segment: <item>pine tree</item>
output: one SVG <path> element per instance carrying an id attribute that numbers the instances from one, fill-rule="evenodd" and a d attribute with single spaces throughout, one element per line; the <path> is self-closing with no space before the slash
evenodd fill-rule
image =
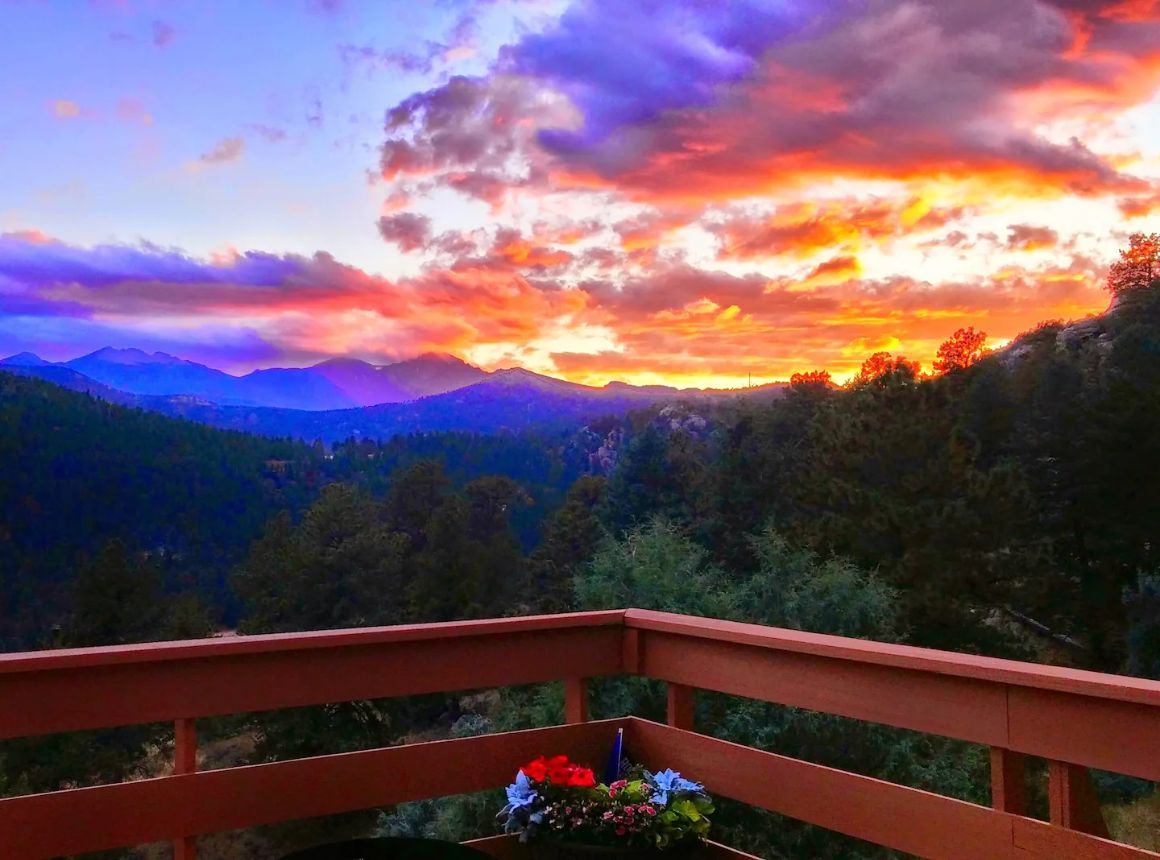
<path id="1" fill-rule="evenodd" d="M 73 616 L 65 636 L 66 643 L 73 647 L 106 645 L 148 641 L 159 637 L 162 617 L 160 572 L 143 554 L 130 552 L 121 540 L 109 540 L 92 560 L 81 567 L 75 583 Z"/>

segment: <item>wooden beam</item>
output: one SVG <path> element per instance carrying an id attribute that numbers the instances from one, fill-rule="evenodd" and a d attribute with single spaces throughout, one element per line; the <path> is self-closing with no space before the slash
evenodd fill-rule
<path id="1" fill-rule="evenodd" d="M 1052 691 L 1011 687 L 1009 694 L 1009 747 L 1048 760 L 1063 761 L 1160 782 L 1160 708 L 1139 703 Z"/>
<path id="2" fill-rule="evenodd" d="M 174 775 L 192 774 L 197 771 L 197 743 L 196 722 L 192 719 L 180 719 L 175 722 Z M 183 836 L 173 841 L 174 860 L 197 860 L 197 836 Z"/>
<path id="3" fill-rule="evenodd" d="M 690 731 L 694 730 L 695 708 L 695 692 L 693 688 L 670 682 L 667 686 L 667 724 L 673 727 Z"/>
<path id="4" fill-rule="evenodd" d="M 589 695 L 588 678 L 567 678 L 565 682 L 565 722 L 570 724 L 587 722 L 589 718 Z"/>
<path id="5" fill-rule="evenodd" d="M 1094 786 L 1091 781 L 1087 768 L 1054 760 L 1048 762 L 1050 821 L 1057 826 L 1107 838 L 1108 831 Z"/>
<path id="6" fill-rule="evenodd" d="M 569 675 L 587 677 L 618 674 L 622 661 L 622 630 L 618 625 L 554 626 L 541 623 L 478 627 L 447 638 L 404 636 L 392 639 L 379 630 L 363 637 L 353 633 L 336 642 L 324 637 L 316 647 L 229 650 L 192 648 L 188 653 L 204 655 L 196 659 L 125 660 L 123 651 L 113 651 L 108 662 L 92 662 L 93 654 L 76 655 L 76 666 L 65 660 L 50 661 L 53 668 L 0 672 L 0 738 L 6 738 L 378 698 L 490 688 L 558 680 Z M 285 645 L 284 639 L 266 644 Z M 316 634 L 302 634 L 309 641 Z"/>
<path id="7" fill-rule="evenodd" d="M 196 835 L 502 787 L 511 781 L 518 767 L 539 751 L 565 754 L 576 761 L 598 766 L 604 761 L 617 730 L 627 725 L 627 720 L 611 720 L 441 741 L 163 777 L 28 796 L 0 799 L 0 856 L 6 860 L 34 860 L 168 840 Z"/>
<path id="8" fill-rule="evenodd" d="M 744 623 L 646 610 L 627 609 L 624 616 L 624 623 L 628 629 L 672 633 L 688 638 L 752 646 L 769 650 L 825 657 L 854 663 L 909 669 L 927 674 L 992 682 L 1017 688 L 1051 690 L 1105 700 L 1131 702 L 1160 708 L 1160 681 L 988 657 Z"/>
<path id="9" fill-rule="evenodd" d="M 649 767 L 668 766 L 704 783 L 710 792 L 903 852 L 934 860 L 1153 860 L 1160 858 L 1160 854 L 943 796 L 738 745 L 632 717 L 626 733 L 636 756 Z"/>
<path id="10" fill-rule="evenodd" d="M 998 747 L 991 747 L 990 752 L 991 804 L 992 808 L 1017 815 L 1026 815 L 1026 758 L 1022 754 Z"/>
<path id="11" fill-rule="evenodd" d="M 1017 860 L 1030 860 L 1034 858 L 1049 858 L 1053 860 L 1146 860 L 1155 860 L 1160 857 L 1158 853 L 1111 841 L 1074 830 L 1065 829 L 1039 820 L 1015 816 L 1012 821 L 1013 827 L 1013 857 Z"/>
<path id="12" fill-rule="evenodd" d="M 969 803 L 656 724 L 634 718 L 627 732 L 633 753 L 649 767 L 669 767 L 703 783 L 710 792 L 910 854 L 928 858 L 952 858 L 956 860 L 998 860 L 1009 856 L 1012 831 L 1005 815 Z"/>
<path id="13" fill-rule="evenodd" d="M 1118 677 L 998 661 L 934 652 L 936 659 L 912 655 L 917 649 L 852 640 L 676 616 L 665 616 L 665 620 L 640 627 L 640 674 L 669 682 L 954 738 L 1052 760 L 1061 760 L 1160 782 L 1160 683 L 1127 678 L 1121 690 Z M 1035 670 L 1042 671 L 1044 688 L 1028 683 Z M 963 672 L 951 671 L 954 656 L 964 657 Z M 629 624 L 638 623 L 635 609 L 625 615 Z M 1074 680 L 1076 692 L 1056 688 Z M 709 634 L 694 633 L 704 624 Z"/>
<path id="14" fill-rule="evenodd" d="M 962 739 L 990 746 L 1007 747 L 1006 690 L 1002 686 L 964 678 L 935 675 L 882 665 L 857 663 L 834 658 L 682 636 L 666 632 L 642 631 L 642 674 L 671 683 L 799 707 L 919 731 Z"/>
<path id="15" fill-rule="evenodd" d="M 630 628 L 624 628 L 622 635 L 622 674 L 637 674 L 640 669 L 640 631 Z"/>

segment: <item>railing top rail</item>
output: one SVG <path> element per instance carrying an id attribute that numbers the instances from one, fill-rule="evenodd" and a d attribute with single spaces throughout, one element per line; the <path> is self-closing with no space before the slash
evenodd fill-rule
<path id="1" fill-rule="evenodd" d="M 234 636 L 220 638 L 0 654 L 0 677 L 53 670 L 194 660 L 300 651 L 352 648 L 400 643 L 581 628 L 621 626 L 714 641 L 936 674 L 1160 707 L 1160 681 L 995 658 L 737 622 L 639 609 L 627 609 L 550 615 L 292 633 Z"/>
<path id="2" fill-rule="evenodd" d="M 683 635 L 696 638 L 904 669 L 1128 702 L 1160 707 L 1160 681 L 909 646 L 744 623 L 640 609 L 627 609 L 623 623 L 630 628 Z"/>
<path id="3" fill-rule="evenodd" d="M 625 610 L 612 610 L 548 615 L 304 632 L 251 635 L 86 648 L 0 653 L 0 676 L 19 673 L 140 663 L 150 663 L 281 652 L 380 645 L 384 644 L 493 635 L 507 635 L 559 629 L 619 626 L 623 624 Z"/>

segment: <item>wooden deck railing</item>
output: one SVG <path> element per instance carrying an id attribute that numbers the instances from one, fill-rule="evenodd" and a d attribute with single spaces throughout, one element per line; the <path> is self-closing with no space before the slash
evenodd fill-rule
<path id="1" fill-rule="evenodd" d="M 0 739 L 171 720 L 175 725 L 176 753 L 172 776 L 0 800 L 0 859 L 40 858 L 173 839 L 178 858 L 193 858 L 198 835 L 503 786 L 527 755 L 557 750 L 583 760 L 602 761 L 615 728 L 624 728 L 630 748 L 645 764 L 666 764 L 701 777 L 712 792 L 924 858 L 1002 858 L 1160 858 L 1158 854 L 1108 841 L 1088 775 L 1089 766 L 1160 782 L 1160 683 L 1129 678 L 632 609 L 623 611 L 0 655 Z M 566 725 L 196 773 L 196 718 L 354 700 L 506 686 L 564 680 Z M 992 807 L 985 807 L 695 734 L 694 706 L 697 689 L 722 692 L 971 741 L 992 749 Z M 589 723 L 586 679 L 628 673 L 668 682 L 668 726 L 630 717 Z M 1050 822 L 1024 816 L 1024 759 L 1029 755 L 1049 760 Z"/>

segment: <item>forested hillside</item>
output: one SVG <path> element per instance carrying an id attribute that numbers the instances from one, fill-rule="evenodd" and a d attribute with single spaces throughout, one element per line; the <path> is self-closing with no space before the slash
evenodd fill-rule
<path id="1" fill-rule="evenodd" d="M 307 498 L 304 484 L 282 482 L 267 462 L 300 462 L 310 454 L 303 446 L 236 433 L 225 433 L 112 405 L 41 382 L 0 374 L 0 595 L 0 640 L 7 644 L 51 641 L 53 628 L 62 623 L 70 580 L 97 550 L 112 539 L 124 540 L 164 568 L 179 567 L 183 580 L 172 587 L 212 589 L 212 579 L 278 509 L 300 507 Z"/>
<path id="2" fill-rule="evenodd" d="M 402 435 L 386 442 L 343 442 L 330 449 L 207 427 L 109 403 L 36 380 L 0 373 L 0 628 L 0 647 L 10 649 L 76 642 L 69 627 L 96 623 L 76 617 L 78 583 L 114 577 L 136 583 L 139 590 L 188 598 L 180 603 L 186 615 L 192 600 L 206 625 L 235 625 L 239 606 L 228 584 L 229 574 L 269 520 L 280 513 L 295 522 L 329 482 L 344 481 L 381 496 L 397 469 L 427 458 L 441 463 L 449 486 L 461 486 L 486 475 L 505 475 L 520 485 L 523 501 L 513 513 L 513 530 L 521 550 L 536 544 L 542 519 L 559 504 L 570 483 L 587 469 L 590 434 L 571 434 L 557 438 L 455 434 Z M 141 621 L 129 609 L 121 613 L 123 630 L 108 633 L 101 642 L 168 636 L 164 612 Z"/>

